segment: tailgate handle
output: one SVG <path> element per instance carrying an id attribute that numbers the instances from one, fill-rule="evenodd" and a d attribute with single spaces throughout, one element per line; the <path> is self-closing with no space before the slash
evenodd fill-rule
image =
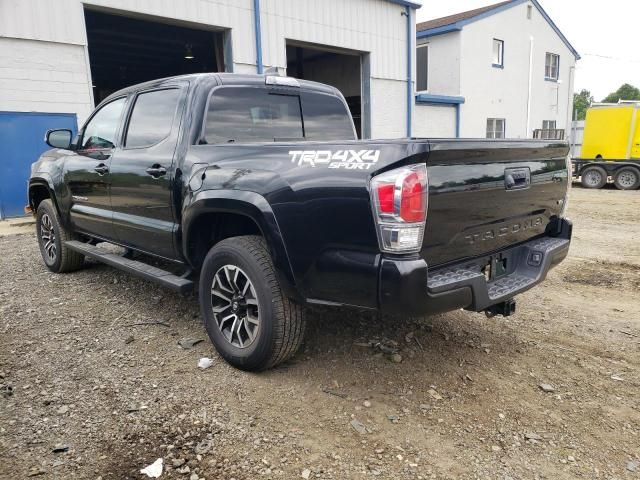
<path id="1" fill-rule="evenodd" d="M 529 188 L 531 181 L 530 169 L 527 167 L 522 168 L 509 168 L 505 169 L 504 174 L 505 190 L 515 190 Z"/>

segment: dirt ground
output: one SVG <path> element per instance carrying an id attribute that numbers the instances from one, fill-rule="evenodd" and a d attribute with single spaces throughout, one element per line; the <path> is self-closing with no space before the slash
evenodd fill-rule
<path id="1" fill-rule="evenodd" d="M 161 457 L 164 461 L 163 479 L 365 479 L 490 478 L 495 479 L 640 478 L 640 192 L 589 191 L 574 187 L 569 208 L 576 227 L 570 257 L 542 285 L 518 297 L 518 314 L 507 319 L 460 311 L 412 322 L 345 311 L 325 311 L 313 313 L 304 349 L 290 363 L 261 374 L 244 373 L 226 365 L 208 342 L 194 297 L 184 297 L 94 262 L 74 274 L 53 275 L 42 264 L 33 232 L 0 236 L 0 479 L 69 479 L 141 479 L 139 470 Z M 401 363 L 393 362 L 375 343 L 400 350 Z M 177 342 L 188 337 L 205 341 L 185 350 Z M 199 358 L 212 357 L 212 368 L 197 369 Z"/>

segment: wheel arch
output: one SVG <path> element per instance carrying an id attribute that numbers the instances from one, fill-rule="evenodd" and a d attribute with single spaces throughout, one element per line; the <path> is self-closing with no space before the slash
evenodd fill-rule
<path id="1" fill-rule="evenodd" d="M 264 238 L 282 287 L 290 297 L 300 297 L 283 239 L 273 211 L 265 198 L 255 192 L 215 190 L 198 193 L 183 211 L 181 244 L 183 256 L 194 269 L 199 271 L 206 254 L 211 247 L 223 239 L 239 235 L 247 235 L 258 234 Z"/>
<path id="2" fill-rule="evenodd" d="M 28 204 L 31 208 L 34 215 L 36 214 L 39 204 L 46 199 L 51 199 L 54 206 L 60 217 L 60 209 L 53 189 L 50 183 L 47 179 L 38 177 L 39 178 L 33 178 L 29 180 L 28 191 Z"/>

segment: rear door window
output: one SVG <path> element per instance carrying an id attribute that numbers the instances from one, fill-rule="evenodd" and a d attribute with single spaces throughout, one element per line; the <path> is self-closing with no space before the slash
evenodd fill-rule
<path id="1" fill-rule="evenodd" d="M 302 99 L 305 133 L 306 140 L 327 141 L 352 140 L 356 139 L 350 114 L 345 104 L 338 97 L 331 95 L 317 93 L 303 92 L 301 96 Z"/>
<path id="2" fill-rule="evenodd" d="M 137 96 L 130 119 L 126 137 L 125 146 L 129 148 L 147 147 L 155 144 L 166 138 L 170 134 L 180 94 L 180 89 L 166 89 L 141 93 Z"/>
<path id="3" fill-rule="evenodd" d="M 237 87 L 224 87 L 214 91 L 209 102 L 204 131 L 204 140 L 209 144 L 252 142 L 296 141 L 304 139 L 300 99 L 299 95 L 294 95 L 275 93 L 263 88 Z"/>

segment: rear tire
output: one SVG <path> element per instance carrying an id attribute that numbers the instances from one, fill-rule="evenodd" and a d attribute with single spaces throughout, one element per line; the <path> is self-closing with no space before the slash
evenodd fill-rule
<path id="1" fill-rule="evenodd" d="M 38 206 L 36 218 L 36 227 L 38 242 L 43 260 L 48 269 L 55 273 L 60 273 L 69 272 L 80 269 L 83 265 L 85 256 L 64 246 L 66 241 L 77 239 L 77 235 L 63 226 L 58 215 L 58 213 L 51 199 L 45 199 Z"/>
<path id="2" fill-rule="evenodd" d="M 581 183 L 584 188 L 596 189 L 600 189 L 606 185 L 608 176 L 606 171 L 602 167 L 596 166 L 591 166 L 584 169 L 581 173 Z"/>
<path id="3" fill-rule="evenodd" d="M 277 279 L 272 261 L 263 239 L 258 236 L 241 236 L 223 240 L 214 246 L 205 258 L 200 278 L 199 295 L 201 310 L 207 332 L 216 349 L 225 360 L 236 368 L 251 371 L 268 369 L 288 359 L 296 353 L 302 343 L 306 321 L 303 307 L 292 302 L 284 295 Z"/>
<path id="4" fill-rule="evenodd" d="M 620 190 L 637 190 L 640 186 L 640 170 L 632 167 L 623 167 L 617 171 L 614 177 L 614 183 L 616 187 Z"/>

